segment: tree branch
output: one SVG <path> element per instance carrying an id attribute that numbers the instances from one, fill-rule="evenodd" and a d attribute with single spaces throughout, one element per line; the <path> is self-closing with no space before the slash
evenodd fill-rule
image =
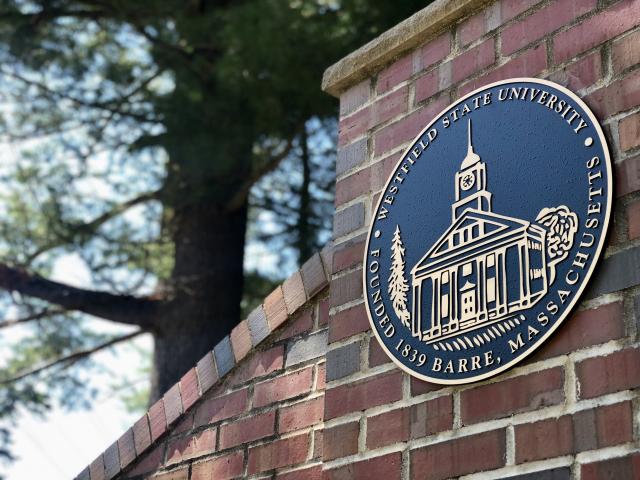
<path id="1" fill-rule="evenodd" d="M 281 152 L 272 156 L 267 162 L 255 169 L 252 173 L 238 188 L 226 206 L 226 211 L 234 211 L 243 205 L 253 184 L 265 175 L 275 169 L 283 159 L 287 157 L 292 150 L 297 133 L 296 131 L 287 141 L 287 144 Z"/>
<path id="2" fill-rule="evenodd" d="M 159 198 L 161 190 L 148 192 L 120 204 L 119 204 L 111 210 L 100 215 L 89 222 L 82 224 L 72 224 L 68 226 L 73 230 L 72 235 L 68 238 L 60 237 L 40 247 L 28 257 L 25 263 L 29 264 L 39 256 L 44 253 L 52 249 L 69 243 L 73 241 L 73 237 L 81 235 L 91 235 L 101 226 L 105 223 L 123 213 L 133 207 Z"/>
<path id="3" fill-rule="evenodd" d="M 39 320 L 46 317 L 64 313 L 68 310 L 61 308 L 56 308 L 54 309 L 45 309 L 39 312 L 23 317 L 17 319 L 9 320 L 0 323 L 0 329 L 1 329 L 33 321 Z"/>
<path id="4" fill-rule="evenodd" d="M 0 384 L 3 385 L 14 383 L 29 376 L 31 376 L 51 368 L 60 364 L 67 364 L 68 367 L 80 360 L 100 351 L 115 345 L 132 339 L 145 332 L 142 330 L 138 330 L 129 334 L 114 338 L 106 342 L 93 347 L 70 354 L 50 361 L 28 370 L 24 371 L 13 377 L 4 380 L 0 380 Z"/>
<path id="5" fill-rule="evenodd" d="M 119 323 L 130 325 L 136 325 L 146 330 L 153 329 L 155 316 L 159 307 L 164 302 L 147 297 L 137 297 L 129 295 L 116 295 L 106 292 L 81 289 L 46 279 L 36 274 L 29 273 L 23 270 L 9 266 L 5 264 L 0 264 L 0 288 L 17 292 L 24 295 L 41 299 L 69 310 L 75 310 Z"/>

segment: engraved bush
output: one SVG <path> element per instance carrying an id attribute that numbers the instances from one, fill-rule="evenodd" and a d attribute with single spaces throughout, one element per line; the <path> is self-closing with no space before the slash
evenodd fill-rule
<path id="1" fill-rule="evenodd" d="M 553 283 L 555 276 L 555 265 L 564 260 L 573 246 L 575 236 L 578 229 L 578 218 L 576 214 L 570 211 L 568 207 L 563 205 L 557 207 L 543 208 L 536 217 L 536 221 L 547 229 L 546 240 L 547 267 L 549 268 L 549 284 Z"/>

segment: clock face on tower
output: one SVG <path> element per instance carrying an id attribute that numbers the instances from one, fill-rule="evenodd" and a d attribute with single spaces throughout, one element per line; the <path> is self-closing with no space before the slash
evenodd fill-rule
<path id="1" fill-rule="evenodd" d="M 461 179 L 460 183 L 462 190 L 468 190 L 473 187 L 473 186 L 475 182 L 475 177 L 473 174 L 469 173 L 465 175 Z"/>

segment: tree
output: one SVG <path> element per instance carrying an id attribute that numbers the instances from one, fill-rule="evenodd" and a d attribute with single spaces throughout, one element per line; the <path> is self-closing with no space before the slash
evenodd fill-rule
<path id="1" fill-rule="evenodd" d="M 393 4 L 383 1 L 345 0 L 341 2 L 260 0 L 241 2 L 202 0 L 141 0 L 133 2 L 114 0 L 3 0 L 0 4 L 0 88 L 3 100 L 1 135 L 13 146 L 3 154 L 0 201 L 0 287 L 10 292 L 1 299 L 8 325 L 25 327 L 23 342 L 15 345 L 1 376 L 0 413 L 13 417 L 19 404 L 35 410 L 46 408 L 53 399 L 82 399 L 86 381 L 82 376 L 91 354 L 149 331 L 154 338 L 151 401 L 157 398 L 238 322 L 244 285 L 243 266 L 248 217 L 259 215 L 250 209 L 249 194 L 253 190 L 256 207 L 272 212 L 294 240 L 302 258 L 317 246 L 321 211 L 311 214 L 313 194 L 322 195 L 323 187 L 313 179 L 312 138 L 335 118 L 335 103 L 318 89 L 323 68 L 424 5 L 414 0 Z M 91 274 L 91 284 L 81 287 L 50 279 L 58 259 L 71 253 L 82 260 Z M 292 162 L 300 158 L 301 182 L 279 199 L 255 187 L 260 180 L 288 185 L 287 175 L 272 176 L 282 161 Z M 115 336 L 96 332 L 86 315 L 123 325 L 123 333 Z M 292 197 L 298 214 L 292 228 L 283 207 Z"/>
<path id="2" fill-rule="evenodd" d="M 409 327 L 409 321 L 410 315 L 407 309 L 407 292 L 409 288 L 405 275 L 405 262 L 404 258 L 405 252 L 405 248 L 402 241 L 399 226 L 397 225 L 393 236 L 391 248 L 392 253 L 391 256 L 392 260 L 391 273 L 389 280 L 388 292 L 390 295 L 395 313 L 405 326 Z"/>

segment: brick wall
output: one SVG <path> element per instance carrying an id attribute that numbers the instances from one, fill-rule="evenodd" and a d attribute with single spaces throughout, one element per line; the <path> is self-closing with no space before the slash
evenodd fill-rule
<path id="1" fill-rule="evenodd" d="M 556 0 L 504 0 L 476 6 L 479 2 L 436 2 L 429 14 L 399 26 L 379 44 L 372 43 L 347 60 L 357 67 L 339 64 L 328 71 L 324 88 L 340 98 L 339 144 L 334 231 L 334 267 L 331 285 L 324 428 L 326 439 L 334 431 L 337 444 L 322 458 L 326 478 L 443 479 L 452 477 L 538 479 L 640 479 L 639 428 L 640 347 L 638 342 L 640 313 L 640 136 L 640 1 Z M 466 386 L 444 388 L 410 378 L 389 361 L 370 332 L 362 297 L 362 258 L 369 218 L 385 181 L 414 136 L 447 105 L 472 90 L 500 79 L 525 76 L 546 78 L 571 88 L 591 107 L 603 124 L 615 164 L 615 220 L 605 257 L 582 304 L 540 350 L 516 368 L 487 381 Z M 439 33 L 427 31 L 423 40 L 402 39 L 402 28 L 407 36 L 416 35 L 417 21 L 427 21 L 449 5 L 451 11 L 466 3 L 475 7 L 457 19 L 441 22 Z M 386 49 L 396 49 L 392 60 L 383 61 Z"/>
<path id="2" fill-rule="evenodd" d="M 303 265 L 174 386 L 150 410 L 77 477 L 82 480 L 143 479 L 167 480 L 280 479 L 376 479 L 393 480 L 462 478 L 469 479 L 506 478 L 521 480 L 640 479 L 640 1 L 566 0 L 439 0 L 329 69 L 322 86 L 340 99 L 339 145 L 333 243 Z M 371 334 L 362 297 L 362 257 L 369 216 L 388 175 L 413 137 L 444 107 L 466 93 L 489 82 L 520 75 L 552 79 L 577 92 L 602 120 L 615 167 L 614 223 L 604 258 L 581 305 L 541 349 L 515 368 L 486 381 L 458 387 L 442 387 L 410 378 L 389 360 Z"/>
<path id="3" fill-rule="evenodd" d="M 137 460 L 135 464 L 119 477 L 123 479 L 152 477 L 158 480 L 219 480 L 250 476 L 272 478 L 271 471 L 278 469 L 278 478 L 291 480 L 297 478 L 319 478 L 323 431 L 321 425 L 324 410 L 325 354 L 327 339 L 327 309 L 320 306 L 327 300 L 322 299 L 305 306 L 263 345 L 244 361 L 219 385 L 206 394 L 176 422 L 155 446 Z M 146 435 L 147 423 L 142 418 L 141 434 L 134 429 L 134 440 Z M 152 409 L 148 418 L 152 438 L 156 419 Z M 212 366 L 214 360 L 205 358 L 199 365 L 203 371 Z M 170 423 L 160 418 L 160 424 Z"/>

